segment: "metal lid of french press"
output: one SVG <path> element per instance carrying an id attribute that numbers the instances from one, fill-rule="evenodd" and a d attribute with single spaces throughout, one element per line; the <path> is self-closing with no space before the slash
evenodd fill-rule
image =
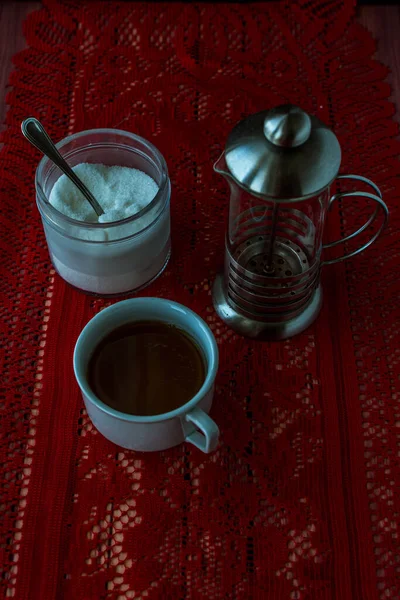
<path id="1" fill-rule="evenodd" d="M 283 105 L 270 110 L 257 113 L 238 123 L 229 135 L 225 151 L 225 160 L 231 175 L 241 187 L 253 194 L 280 199 L 290 199 L 307 197 L 318 193 L 333 181 L 339 170 L 341 159 L 340 145 L 334 133 L 316 117 L 309 115 L 300 108 L 292 105 Z"/>

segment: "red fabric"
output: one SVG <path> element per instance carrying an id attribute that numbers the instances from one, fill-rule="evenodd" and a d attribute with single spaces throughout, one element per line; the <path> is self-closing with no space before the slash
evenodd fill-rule
<path id="1" fill-rule="evenodd" d="M 353 4 L 337 1 L 238 5 L 70 1 L 54 3 L 48 0 L 24 24 L 28 47 L 16 56 L 1 156 L 1 194 L 2 380 L 1 481 L 1 586 L 6 596 L 21 599 L 190 599 L 359 600 L 400 598 L 399 497 L 399 287 L 398 145 L 385 67 L 372 60 L 375 46 L 369 34 L 354 22 Z M 20 135 L 20 120 L 30 115 L 39 117 L 55 139 L 92 127 L 118 127 L 148 137 L 166 157 L 172 181 L 173 256 L 166 272 L 142 294 L 171 298 L 190 306 L 207 320 L 218 339 L 221 361 L 212 415 L 221 427 L 221 443 L 218 451 L 208 457 L 189 445 L 150 455 L 122 451 L 101 437 L 88 420 L 72 371 L 72 351 L 83 324 L 110 302 L 92 298 L 68 287 L 52 270 L 34 197 L 34 172 L 40 156 Z M 378 182 L 392 213 L 384 236 L 359 258 L 323 270 L 325 300 L 321 316 L 309 330 L 285 343 L 257 343 L 234 336 L 214 315 L 209 288 L 222 263 L 229 190 L 212 168 L 233 125 L 243 116 L 284 102 L 298 103 L 333 127 L 343 147 L 343 171 L 363 174 Z M 355 201 L 329 216 L 331 237 L 352 231 L 365 211 L 362 202 Z"/>

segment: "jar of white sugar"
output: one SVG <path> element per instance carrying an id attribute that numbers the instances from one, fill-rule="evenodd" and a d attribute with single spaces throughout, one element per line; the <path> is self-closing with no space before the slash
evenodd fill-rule
<path id="1" fill-rule="evenodd" d="M 46 156 L 41 160 L 36 173 L 36 195 L 51 258 L 55 269 L 63 279 L 73 286 L 87 292 L 104 296 L 136 291 L 150 283 L 164 270 L 170 255 L 170 182 L 165 161 L 160 152 L 147 140 L 128 132 L 111 129 L 98 129 L 85 131 L 68 137 L 57 144 L 57 148 L 65 159 L 92 192 L 106 213 L 98 218 L 90 205 L 77 189 Z"/>

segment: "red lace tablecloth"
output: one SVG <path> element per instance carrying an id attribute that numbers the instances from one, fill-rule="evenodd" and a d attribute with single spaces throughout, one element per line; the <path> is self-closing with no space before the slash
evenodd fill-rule
<path id="1" fill-rule="evenodd" d="M 400 250 L 398 196 L 399 151 L 385 68 L 371 59 L 375 47 L 370 35 L 354 22 L 353 4 L 336 1 L 238 5 L 69 1 L 55 3 L 48 0 L 24 24 L 28 48 L 16 56 L 0 165 L 1 215 L 2 361 L 1 424 L 1 585 L 5 597 L 34 600 L 91 599 L 190 599 L 359 600 L 400 598 L 399 496 Z M 123 451 L 102 438 L 91 426 L 73 377 L 72 356 L 75 341 L 85 322 L 110 302 L 86 296 L 68 287 L 52 270 L 34 197 L 34 173 L 40 155 L 21 138 L 20 121 L 29 114 L 39 117 L 56 140 L 81 129 L 117 127 L 148 137 L 167 158 L 172 181 L 173 256 L 166 273 L 143 293 L 175 299 L 195 309 L 213 328 L 222 357 L 212 415 L 221 427 L 221 445 L 213 455 L 205 455 L 189 445 L 150 455 Z M 209 287 L 222 262 L 228 192 L 225 184 L 211 169 L 233 125 L 243 116 L 284 102 L 298 103 L 334 128 L 344 149 L 343 170 L 370 176 L 382 189 L 391 211 L 390 224 L 381 240 L 358 258 L 324 270 L 325 304 L 320 318 L 308 331 L 284 343 L 257 343 L 237 337 L 214 316 Z M 348 204 L 330 218 L 330 236 L 350 232 L 364 210 L 361 203 Z"/>

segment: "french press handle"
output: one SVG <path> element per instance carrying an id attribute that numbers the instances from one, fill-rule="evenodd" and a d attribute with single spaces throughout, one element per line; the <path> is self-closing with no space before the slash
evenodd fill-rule
<path id="1" fill-rule="evenodd" d="M 337 258 L 323 261 L 321 265 L 326 265 L 341 262 L 362 252 L 374 242 L 379 236 L 383 230 L 388 220 L 389 212 L 386 204 L 382 198 L 382 194 L 378 186 L 370 180 L 361 176 L 349 174 L 350 175 L 339 175 L 336 179 L 352 179 L 363 182 L 373 188 L 376 193 L 374 194 L 367 192 L 356 191 L 348 192 L 341 192 L 332 196 L 329 202 L 328 211 L 334 202 L 342 198 L 355 197 L 362 197 L 370 199 L 376 202 L 377 206 L 373 214 L 369 217 L 368 221 L 357 230 L 351 234 L 343 238 L 323 245 L 324 250 L 340 245 L 354 238 L 366 230 L 376 219 L 381 210 L 383 213 L 383 221 L 380 227 L 368 241 L 357 249 L 341 256 Z"/>

